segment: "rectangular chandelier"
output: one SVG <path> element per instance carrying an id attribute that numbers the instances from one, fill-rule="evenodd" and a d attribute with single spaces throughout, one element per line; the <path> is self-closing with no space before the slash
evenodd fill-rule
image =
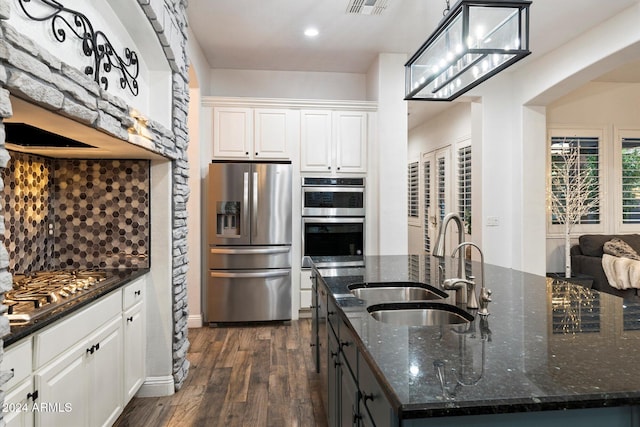
<path id="1" fill-rule="evenodd" d="M 437 28 L 405 65 L 405 100 L 451 101 L 531 53 L 529 49 L 529 7 L 532 1 L 508 0 L 460 0 L 442 20 Z"/>

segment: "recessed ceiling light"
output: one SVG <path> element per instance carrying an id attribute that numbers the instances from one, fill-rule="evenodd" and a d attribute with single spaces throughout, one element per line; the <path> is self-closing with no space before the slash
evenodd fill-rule
<path id="1" fill-rule="evenodd" d="M 318 36 L 319 32 L 317 28 L 313 27 L 308 27 L 310 28 L 305 29 L 304 34 L 305 36 L 310 37 L 314 37 Z"/>

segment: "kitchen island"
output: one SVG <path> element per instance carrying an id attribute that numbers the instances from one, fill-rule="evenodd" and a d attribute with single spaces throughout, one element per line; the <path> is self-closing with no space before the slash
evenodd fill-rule
<path id="1" fill-rule="evenodd" d="M 493 291 L 488 317 L 482 318 L 469 309 L 475 320 L 468 323 L 427 326 L 398 326 L 374 319 L 367 309 L 372 302 L 357 298 L 350 292 L 349 286 L 357 283 L 418 282 L 441 289 L 442 277 L 450 278 L 456 270 L 450 259 L 445 262 L 427 255 L 366 257 L 361 267 L 315 267 L 314 330 L 317 334 L 318 364 L 322 377 L 327 377 L 325 403 L 330 425 L 433 426 L 471 425 L 476 426 L 572 426 L 640 426 L 640 377 L 637 372 L 640 360 L 640 298 L 623 299 L 563 281 L 487 265 L 484 274 L 487 287 Z M 478 279 L 482 276 L 479 264 L 474 262 L 466 265 Z M 452 294 L 441 302 L 455 303 Z M 313 261 L 326 266 L 327 257 Z M 339 266 L 340 258 L 332 259 Z"/>

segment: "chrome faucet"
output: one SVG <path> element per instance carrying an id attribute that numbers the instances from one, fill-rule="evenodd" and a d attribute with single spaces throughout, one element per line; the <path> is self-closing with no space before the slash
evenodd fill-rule
<path id="1" fill-rule="evenodd" d="M 480 304 L 479 305 L 475 290 L 475 281 L 473 276 L 469 276 L 469 280 L 448 279 L 451 280 L 450 285 L 455 285 L 455 281 L 459 282 L 463 282 L 467 284 L 467 308 L 474 309 L 479 309 L 478 314 L 483 317 L 489 315 L 488 309 L 488 305 L 491 300 L 491 290 L 487 289 L 485 285 L 485 268 L 483 252 L 478 245 L 472 242 L 463 242 L 456 247 L 452 253 L 452 257 L 462 248 L 468 246 L 476 248 L 480 254 L 481 272 Z M 445 290 L 447 283 L 445 279 Z"/>
<path id="2" fill-rule="evenodd" d="M 432 253 L 433 257 L 444 258 L 445 252 L 446 232 L 449 222 L 453 220 L 457 226 L 458 230 L 459 244 L 464 243 L 464 228 L 460 216 L 453 212 L 451 212 L 444 217 L 441 223 Z M 464 280 L 466 279 L 464 268 L 464 261 L 463 257 L 460 257 L 458 267 L 458 278 Z"/>

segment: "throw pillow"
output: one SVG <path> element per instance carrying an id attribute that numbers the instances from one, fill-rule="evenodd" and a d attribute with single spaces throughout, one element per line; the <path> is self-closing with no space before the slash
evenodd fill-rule
<path id="1" fill-rule="evenodd" d="M 615 256 L 620 257 L 628 258 L 636 260 L 640 260 L 640 255 L 628 244 L 624 241 L 618 238 L 613 238 L 605 243 L 603 247 L 604 253 Z"/>

